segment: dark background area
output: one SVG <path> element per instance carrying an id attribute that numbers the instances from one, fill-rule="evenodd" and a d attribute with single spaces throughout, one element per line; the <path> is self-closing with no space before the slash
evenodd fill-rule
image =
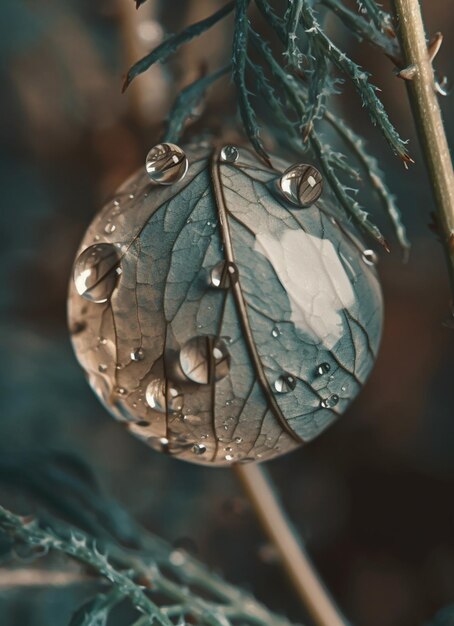
<path id="1" fill-rule="evenodd" d="M 250 589 L 271 608 L 299 622 L 306 620 L 231 471 L 201 468 L 159 455 L 131 437 L 99 405 L 74 358 L 66 329 L 65 300 L 73 258 L 81 235 L 104 200 L 127 175 L 142 165 L 148 148 L 157 142 L 171 97 L 197 74 L 208 58 L 211 65 L 228 52 L 229 34 L 226 24 L 187 47 L 168 67 L 159 66 L 138 80 L 129 93 L 121 97 L 121 78 L 130 63 L 158 42 L 163 29 L 171 31 L 211 13 L 220 4 L 214 0 L 179 0 L 177 12 L 166 2 L 149 1 L 136 16 L 132 0 L 3 0 L 0 15 L 0 101 L 1 271 L 0 449 L 9 454 L 49 450 L 74 451 L 94 467 L 105 489 L 154 532 L 173 543 L 187 537 L 199 557 L 231 581 Z M 335 107 L 366 138 L 399 202 L 413 244 L 410 260 L 404 265 L 395 241 L 390 255 L 380 254 L 379 270 L 383 283 L 386 317 L 382 347 L 375 370 L 359 398 L 341 420 L 309 446 L 268 465 L 286 508 L 329 588 L 352 623 L 364 626 L 408 626 L 425 623 L 440 607 L 454 602 L 454 444 L 453 331 L 442 324 L 449 316 L 449 294 L 442 250 L 429 226 L 434 205 L 410 114 L 404 83 L 394 76 L 391 63 L 372 47 L 353 41 L 333 16 L 328 24 L 334 36 L 350 55 L 371 71 L 392 120 L 406 138 L 416 163 L 407 173 L 390 151 L 348 86 Z M 55 626 L 67 623 L 75 597 L 67 591 L 0 589 L 0 622 L 2 626 Z M 423 1 L 428 33 L 442 30 L 446 38 L 435 64 L 441 76 L 452 72 L 454 10 L 447 0 Z M 198 128 L 230 129 L 233 125 L 233 88 L 226 83 L 214 90 Z M 454 140 L 453 100 L 448 97 L 441 101 L 451 145 Z M 367 208 L 382 222 L 376 200 L 366 190 Z"/>

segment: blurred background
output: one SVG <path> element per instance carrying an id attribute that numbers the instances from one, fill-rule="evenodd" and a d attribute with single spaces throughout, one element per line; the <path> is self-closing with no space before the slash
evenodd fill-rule
<path id="1" fill-rule="evenodd" d="M 132 0 L 2 0 L 0 24 L 0 74 L 1 294 L 0 456 L 52 450 L 76 452 L 93 467 L 106 491 L 114 496 L 146 526 L 170 542 L 182 543 L 230 581 L 253 591 L 268 607 L 309 624 L 231 471 L 191 466 L 152 451 L 131 437 L 98 404 L 73 356 L 66 326 L 66 292 L 73 259 L 80 238 L 96 211 L 122 180 L 143 163 L 148 149 L 159 140 L 166 114 L 175 94 L 209 65 L 215 67 L 229 52 L 231 21 L 224 22 L 163 66 L 157 65 L 121 96 L 122 77 L 130 64 L 162 40 L 163 35 L 208 15 L 224 3 L 214 0 L 147 1 L 137 13 Z M 454 385 L 453 331 L 444 325 L 449 313 L 450 299 L 442 251 L 430 226 L 433 202 L 411 119 L 404 82 L 394 77 L 391 63 L 369 45 L 356 43 L 333 16 L 327 24 L 335 40 L 373 74 L 392 120 L 409 143 L 416 164 L 406 172 L 370 123 L 349 85 L 334 106 L 368 142 L 397 197 L 413 244 L 409 262 L 405 264 L 394 241 L 390 255 L 381 254 L 379 268 L 385 296 L 386 318 L 382 347 L 373 376 L 346 416 L 310 445 L 268 465 L 285 505 L 330 590 L 352 623 L 363 626 L 408 626 L 426 623 L 440 607 L 454 602 Z M 59 626 L 67 623 L 83 590 L 13 587 L 0 567 L 0 623 L 4 626 Z M 187 136 L 208 127 L 216 133 L 231 133 L 235 122 L 234 93 L 227 80 L 212 92 L 204 112 Z M 452 73 L 454 10 L 447 0 L 422 2 L 429 34 L 441 29 L 446 38 L 435 63 L 440 75 Z M 448 137 L 454 143 L 453 99 L 441 98 Z M 367 208 L 381 222 L 376 200 L 365 190 Z M 20 509 L 28 510 L 26 497 L 16 494 Z"/>

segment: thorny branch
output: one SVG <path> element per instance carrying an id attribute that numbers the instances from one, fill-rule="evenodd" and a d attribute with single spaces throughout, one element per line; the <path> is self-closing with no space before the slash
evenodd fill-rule
<path id="1" fill-rule="evenodd" d="M 21 555 L 28 548 L 27 563 L 31 557 L 45 559 L 53 553 L 65 555 L 82 566 L 81 578 L 84 571 L 86 584 L 91 581 L 93 588 L 93 598 L 77 610 L 71 622 L 71 626 L 92 626 L 96 624 L 106 624 L 111 611 L 121 602 L 125 600 L 138 611 L 137 620 L 127 626 L 149 626 L 153 623 L 162 626 L 190 623 L 202 626 L 226 626 L 240 622 L 246 626 L 292 626 L 285 618 L 270 612 L 251 595 L 227 583 L 223 579 L 209 571 L 184 550 L 173 548 L 135 523 L 119 505 L 102 494 L 84 465 L 72 458 L 59 459 L 44 455 L 12 459 L 3 454 L 0 464 L 0 481 L 29 491 L 39 498 L 44 507 L 37 516 L 20 516 L 0 506 L 0 536 L 10 537 L 11 557 L 18 554 L 17 547 L 21 546 Z M 48 512 L 50 507 L 56 514 L 51 516 Z M 62 521 L 62 516 L 72 522 Z M 68 581 L 77 580 L 73 575 Z"/>
<path id="2" fill-rule="evenodd" d="M 251 27 L 248 10 L 253 0 L 238 0 L 227 4 L 211 16 L 166 39 L 130 69 L 124 87 L 154 63 L 164 61 L 184 44 L 234 12 L 234 24 L 231 63 L 191 84 L 178 97 L 169 117 L 167 138 L 178 140 L 192 112 L 214 82 L 229 72 L 236 88 L 238 108 L 246 135 L 256 151 L 265 162 L 269 157 L 260 134 L 259 120 L 263 123 L 263 111 L 251 89 L 257 93 L 266 94 L 265 103 L 276 122 L 275 135 L 298 153 L 311 150 L 340 205 L 358 225 L 386 249 L 388 245 L 383 235 L 360 204 L 357 189 L 350 186 L 359 182 L 356 168 L 350 166 L 348 159 L 333 148 L 322 136 L 327 121 L 334 127 L 341 141 L 357 161 L 367 180 L 378 195 L 392 223 L 396 237 L 404 250 L 408 252 L 409 242 L 393 196 L 389 190 L 373 156 L 368 153 L 364 141 L 341 119 L 338 125 L 329 106 L 330 95 L 338 94 L 345 79 L 352 82 L 365 109 L 393 151 L 406 164 L 412 161 L 406 146 L 391 122 L 377 94 L 377 89 L 370 81 L 370 75 L 346 54 L 326 33 L 322 18 L 331 11 L 355 37 L 368 41 L 396 64 L 400 64 L 400 52 L 391 17 L 373 0 L 358 1 L 358 12 L 346 7 L 343 0 L 320 0 L 318 13 L 314 8 L 314 0 L 289 0 L 286 13 L 278 16 L 269 0 L 254 0 L 255 5 L 276 37 L 273 47 Z M 251 56 L 250 44 L 265 50 L 267 54 Z M 282 52 L 274 53 L 274 47 L 280 47 Z"/>

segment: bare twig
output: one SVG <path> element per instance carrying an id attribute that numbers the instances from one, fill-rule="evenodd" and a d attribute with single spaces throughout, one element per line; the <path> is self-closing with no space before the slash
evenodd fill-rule
<path id="1" fill-rule="evenodd" d="M 419 2 L 418 0 L 393 0 L 398 21 L 399 31 L 406 66 L 415 66 L 416 71 L 412 79 L 407 82 L 414 117 L 429 175 L 433 193 L 435 198 L 439 230 L 447 258 L 452 292 L 454 296 L 454 176 L 452 163 L 440 109 L 435 92 L 435 81 L 430 52 L 428 52 L 426 39 Z"/>
<path id="2" fill-rule="evenodd" d="M 291 526 L 284 513 L 281 505 L 278 501 L 264 470 L 256 464 L 249 464 L 245 465 L 237 464 L 235 470 L 262 525 L 265 532 L 278 550 L 282 563 L 302 601 L 318 626 L 346 626 L 347 622 L 342 616 L 317 573 L 303 547 L 292 531 Z"/>

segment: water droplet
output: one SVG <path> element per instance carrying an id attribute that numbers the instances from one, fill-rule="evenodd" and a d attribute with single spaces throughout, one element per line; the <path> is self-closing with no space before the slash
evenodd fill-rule
<path id="1" fill-rule="evenodd" d="M 281 332 L 277 326 L 276 326 L 272 329 L 271 333 L 274 338 L 276 338 L 280 336 L 281 334 Z"/>
<path id="2" fill-rule="evenodd" d="M 131 360 L 136 361 L 140 361 L 144 359 L 144 351 L 141 347 L 137 347 L 130 353 Z"/>
<path id="3" fill-rule="evenodd" d="M 115 389 L 115 393 L 123 396 L 127 394 L 127 390 L 123 387 L 118 387 Z"/>
<path id="4" fill-rule="evenodd" d="M 243 439 L 240 437 L 236 437 L 234 441 L 236 441 L 234 442 L 238 444 L 242 443 Z"/>
<path id="5" fill-rule="evenodd" d="M 362 256 L 363 261 L 368 265 L 373 266 L 377 264 L 378 260 L 377 254 L 373 250 L 369 249 L 363 251 Z"/>
<path id="6" fill-rule="evenodd" d="M 146 160 L 146 170 L 151 180 L 156 183 L 163 185 L 169 185 L 181 181 L 186 175 L 188 168 L 188 160 L 184 152 L 179 146 L 169 143 L 163 143 L 155 146 L 149 151 Z"/>
<path id="7" fill-rule="evenodd" d="M 192 448 L 192 452 L 197 455 L 201 455 L 205 453 L 207 449 L 205 445 L 203 444 L 197 443 L 199 444 L 194 444 L 194 446 Z"/>
<path id="8" fill-rule="evenodd" d="M 339 401 L 339 396 L 335 394 L 334 394 L 329 397 L 325 399 L 320 402 L 320 406 L 323 408 L 332 408 L 336 406 Z"/>
<path id="9" fill-rule="evenodd" d="M 237 161 L 239 157 L 239 149 L 232 145 L 227 145 L 222 148 L 220 155 L 220 159 L 225 162 L 233 163 Z"/>
<path id="10" fill-rule="evenodd" d="M 226 455 L 225 455 L 224 459 L 227 461 L 232 461 L 234 458 L 232 454 L 228 454 Z"/>
<path id="11" fill-rule="evenodd" d="M 287 393 L 294 390 L 296 386 L 296 381 L 295 377 L 289 374 L 283 374 L 278 377 L 274 383 L 274 387 L 277 393 Z"/>
<path id="12" fill-rule="evenodd" d="M 322 192 L 323 186 L 323 181 L 322 176 L 316 168 L 310 165 L 301 163 L 290 166 L 282 175 L 279 181 L 279 187 L 284 197 L 292 203 L 300 207 L 305 208 L 312 206 L 319 198 Z"/>
<path id="13" fill-rule="evenodd" d="M 213 267 L 210 274 L 210 282 L 213 287 L 217 288 L 226 289 L 237 282 L 238 278 L 238 271 L 237 266 L 233 263 L 225 261 L 222 261 Z"/>
<path id="14" fill-rule="evenodd" d="M 341 391 L 345 392 L 347 389 L 347 388 L 344 384 L 341 388 Z"/>
<path id="15" fill-rule="evenodd" d="M 105 373 L 107 370 L 108 369 L 106 364 L 99 364 L 98 369 L 99 372 L 101 373 Z"/>
<path id="16" fill-rule="evenodd" d="M 98 341 L 100 345 L 106 345 L 107 343 L 107 339 L 101 336 L 99 338 L 98 336 Z"/>
<path id="17" fill-rule="evenodd" d="M 323 362 L 317 366 L 316 371 L 319 376 L 321 376 L 328 373 L 330 371 L 331 367 L 329 363 L 325 362 Z"/>
<path id="18" fill-rule="evenodd" d="M 168 412 L 173 413 L 177 413 L 181 411 L 183 407 L 183 395 L 177 386 L 168 381 L 167 383 L 161 379 L 154 379 L 147 386 L 145 394 L 148 405 L 155 410 L 164 413 Z"/>
<path id="19" fill-rule="evenodd" d="M 230 355 L 224 342 L 219 338 L 212 336 L 199 336 L 191 339 L 184 345 L 180 352 L 180 365 L 185 375 L 191 380 L 200 384 L 207 384 L 222 379 L 228 374 L 230 367 Z"/>
<path id="20" fill-rule="evenodd" d="M 116 285 L 117 277 L 116 268 L 119 262 L 119 258 L 114 245 L 101 243 L 89 247 L 80 254 L 75 263 L 73 276 L 76 289 L 79 295 L 92 302 L 98 303 L 102 303 L 107 301 L 111 295 Z"/>
<path id="21" fill-rule="evenodd" d="M 115 224 L 113 222 L 109 221 L 105 224 L 104 231 L 108 234 L 110 234 L 114 232 L 116 228 Z"/>

